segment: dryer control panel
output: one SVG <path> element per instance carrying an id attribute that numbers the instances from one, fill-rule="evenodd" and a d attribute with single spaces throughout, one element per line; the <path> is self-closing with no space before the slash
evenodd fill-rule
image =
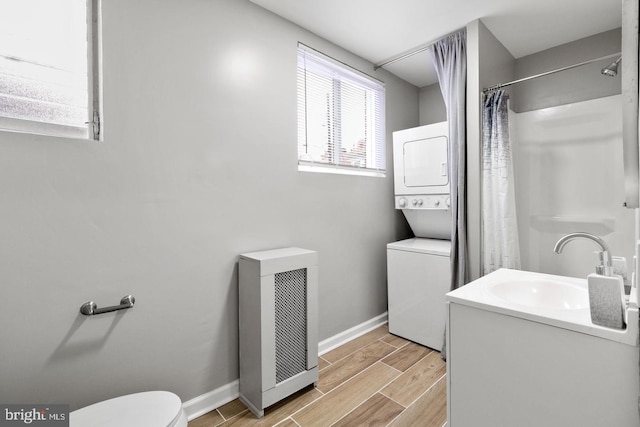
<path id="1" fill-rule="evenodd" d="M 450 196 L 447 194 L 426 194 L 422 195 L 395 196 L 395 208 L 403 210 L 406 209 L 435 210 L 448 210 L 450 207 Z"/>

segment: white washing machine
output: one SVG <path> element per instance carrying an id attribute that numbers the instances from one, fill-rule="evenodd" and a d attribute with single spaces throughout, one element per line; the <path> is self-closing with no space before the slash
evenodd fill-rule
<path id="1" fill-rule="evenodd" d="M 441 351 L 444 339 L 446 312 L 445 294 L 449 292 L 451 279 L 450 254 L 451 246 L 450 241 L 424 238 L 414 238 L 387 244 L 388 284 L 388 312 L 389 332 L 436 350 Z"/>
<path id="2" fill-rule="evenodd" d="M 434 349 L 441 351 L 444 338 L 446 313 L 445 294 L 450 290 L 451 280 L 450 254 L 451 250 L 450 238 L 452 223 L 451 216 L 448 165 L 448 126 L 446 122 L 394 132 L 393 139 L 395 208 L 402 211 L 416 237 L 387 245 L 388 291 L 388 312 L 389 332 Z"/>

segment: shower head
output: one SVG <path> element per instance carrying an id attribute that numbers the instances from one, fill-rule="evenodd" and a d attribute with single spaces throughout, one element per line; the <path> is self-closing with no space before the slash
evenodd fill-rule
<path id="1" fill-rule="evenodd" d="M 615 77 L 618 73 L 618 66 L 622 58 L 623 57 L 619 57 L 619 58 L 608 66 L 602 69 L 601 72 L 603 75 L 611 77 Z"/>

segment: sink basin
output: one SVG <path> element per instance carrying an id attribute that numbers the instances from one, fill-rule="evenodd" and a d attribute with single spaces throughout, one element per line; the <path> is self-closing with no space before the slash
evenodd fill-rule
<path id="1" fill-rule="evenodd" d="M 534 279 L 530 280 L 517 280 L 493 283 L 487 286 L 487 291 L 494 296 L 504 301 L 522 306 L 555 309 L 573 310 L 589 308 L 589 299 L 587 289 L 576 284 L 560 281 L 544 279 Z"/>
<path id="2" fill-rule="evenodd" d="M 463 311 L 471 314 L 480 309 L 498 315 L 506 315 L 528 321 L 533 321 L 538 323 L 630 345 L 637 351 L 638 333 L 638 307 L 634 291 L 633 299 L 626 308 L 625 317 L 636 321 L 627 321 L 626 329 L 622 330 L 595 325 L 592 321 L 589 308 L 588 279 L 563 276 L 519 270 L 502 268 L 481 277 L 468 284 L 447 293 L 445 297 L 450 315 L 452 310 Z"/>

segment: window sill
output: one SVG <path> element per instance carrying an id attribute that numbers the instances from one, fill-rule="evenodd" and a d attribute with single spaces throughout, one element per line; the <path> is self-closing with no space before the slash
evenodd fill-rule
<path id="1" fill-rule="evenodd" d="M 0 117 L 0 132 L 7 132 L 44 136 L 89 141 L 96 141 L 90 138 L 86 127 L 81 128 L 69 126 L 43 123 L 33 121 Z"/>
<path id="2" fill-rule="evenodd" d="M 298 164 L 298 172 L 304 172 L 325 173 L 334 174 L 353 175 L 360 176 L 379 177 L 383 178 L 386 177 L 386 172 L 367 169 L 344 167 L 316 164 Z"/>

